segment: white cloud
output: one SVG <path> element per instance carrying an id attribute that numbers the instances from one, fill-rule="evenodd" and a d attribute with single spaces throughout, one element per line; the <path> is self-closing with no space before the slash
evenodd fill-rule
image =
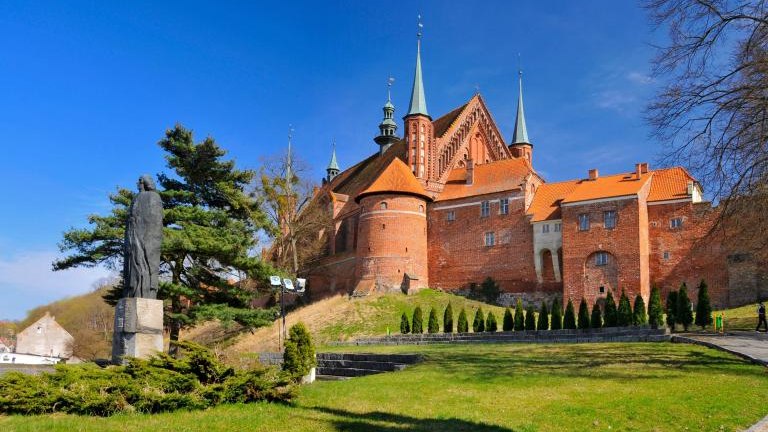
<path id="1" fill-rule="evenodd" d="M 601 108 L 622 112 L 636 103 L 637 97 L 632 94 L 617 90 L 604 90 L 599 92 L 595 96 L 597 105 Z"/>
<path id="2" fill-rule="evenodd" d="M 653 78 L 647 75 L 637 71 L 632 71 L 627 74 L 626 78 L 631 82 L 635 84 L 644 85 L 650 84 L 654 82 Z"/>

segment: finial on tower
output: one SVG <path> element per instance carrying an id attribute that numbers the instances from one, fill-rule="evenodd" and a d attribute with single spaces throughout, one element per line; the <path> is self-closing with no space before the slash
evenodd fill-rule
<path id="1" fill-rule="evenodd" d="M 523 73 L 522 69 L 518 69 L 519 87 L 518 104 L 517 115 L 512 144 L 530 144 L 527 132 L 524 110 L 522 87 L 522 79 Z"/>
<path id="2" fill-rule="evenodd" d="M 391 104 L 391 88 L 395 80 L 390 73 L 390 75 L 387 81 L 387 102 Z"/>
<path id="3" fill-rule="evenodd" d="M 421 14 L 418 15 L 417 38 L 417 57 L 411 99 L 407 116 L 418 114 L 429 116 L 427 110 L 422 77 L 420 54 L 420 45 L 422 34 L 423 25 L 421 21 Z"/>
<path id="4" fill-rule="evenodd" d="M 336 144 L 335 137 L 332 146 L 332 157 L 330 162 L 326 170 L 327 174 L 327 181 L 329 182 L 335 178 L 340 173 L 340 169 L 338 164 L 335 150 Z"/>
<path id="5" fill-rule="evenodd" d="M 421 21 L 421 16 L 419 13 L 417 16 L 417 39 L 420 41 L 422 34 L 423 25 Z"/>
<path id="6" fill-rule="evenodd" d="M 395 108 L 391 101 L 391 87 L 395 80 L 391 75 L 387 80 L 387 100 L 383 108 L 384 116 L 383 121 L 379 124 L 380 134 L 373 139 L 380 147 L 380 155 L 383 155 L 390 146 L 399 140 L 396 134 L 397 125 L 393 118 Z"/>

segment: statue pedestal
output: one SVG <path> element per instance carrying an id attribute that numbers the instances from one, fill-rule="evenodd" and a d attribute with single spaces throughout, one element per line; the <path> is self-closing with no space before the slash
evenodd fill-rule
<path id="1" fill-rule="evenodd" d="M 124 364 L 123 357 L 146 358 L 158 352 L 163 352 L 163 300 L 158 300 L 135 297 L 133 298 L 121 298 L 116 306 L 114 328 L 112 352 L 112 361 L 116 364 Z"/>

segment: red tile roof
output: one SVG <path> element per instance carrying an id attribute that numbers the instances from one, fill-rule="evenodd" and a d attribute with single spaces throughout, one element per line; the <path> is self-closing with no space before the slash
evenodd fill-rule
<path id="1" fill-rule="evenodd" d="M 596 199 L 620 197 L 637 194 L 640 190 L 652 177 L 652 173 L 650 172 L 641 175 L 640 179 L 638 180 L 635 173 L 601 176 L 594 180 L 583 179 L 578 181 L 578 187 L 564 198 L 562 203 L 571 203 Z"/>
<path id="2" fill-rule="evenodd" d="M 527 176 L 534 172 L 528 160 L 520 158 L 511 158 L 474 166 L 474 179 L 471 185 L 466 184 L 467 168 L 455 168 L 450 173 L 444 189 L 435 201 L 442 201 L 498 192 L 509 190 L 519 189 Z"/>
<path id="3" fill-rule="evenodd" d="M 537 222 L 546 220 L 561 219 L 561 215 L 560 202 L 578 186 L 579 180 L 573 180 L 562 182 L 541 184 L 535 193 L 534 198 L 527 212 L 533 222 Z"/>
<path id="4" fill-rule="evenodd" d="M 688 181 L 696 181 L 683 167 L 673 167 L 671 168 L 661 169 L 653 171 L 653 177 L 651 187 L 648 198 L 648 202 L 689 198 L 687 190 Z"/>
<path id="5" fill-rule="evenodd" d="M 355 199 L 359 202 L 362 197 L 369 195 L 385 193 L 394 193 L 412 195 L 418 196 L 430 199 L 420 182 L 416 178 L 404 162 L 397 158 L 394 158 L 379 176 L 375 179 L 371 185 L 357 195 Z"/>

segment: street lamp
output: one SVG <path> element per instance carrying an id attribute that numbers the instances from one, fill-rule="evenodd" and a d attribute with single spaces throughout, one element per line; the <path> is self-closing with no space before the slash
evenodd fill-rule
<path id="1" fill-rule="evenodd" d="M 302 278 L 297 278 L 295 284 L 290 278 L 282 278 L 279 276 L 274 275 L 270 277 L 270 284 L 274 287 L 280 287 L 280 300 L 281 310 L 282 330 L 281 334 L 282 338 L 279 338 L 279 348 L 282 352 L 283 341 L 287 340 L 286 327 L 286 318 L 284 300 L 284 295 L 286 291 L 299 295 L 304 295 L 306 291 L 306 279 Z"/>

